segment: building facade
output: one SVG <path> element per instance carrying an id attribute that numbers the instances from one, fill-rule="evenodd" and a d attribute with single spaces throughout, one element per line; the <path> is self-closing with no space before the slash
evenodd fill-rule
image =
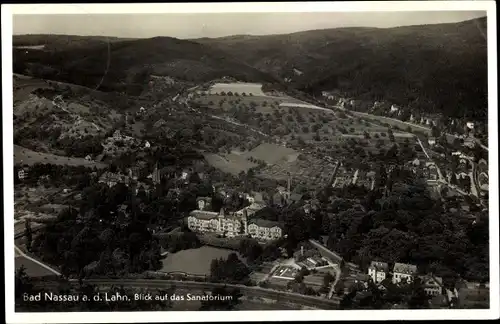
<path id="1" fill-rule="evenodd" d="M 260 240 L 273 240 L 282 237 L 282 229 L 279 223 L 257 218 L 252 218 L 255 213 L 265 207 L 265 205 L 253 204 L 233 213 L 226 213 L 223 207 L 218 213 L 206 210 L 196 210 L 191 212 L 187 219 L 188 224 L 188 228 L 194 232 L 203 233 L 213 233 L 230 237 L 234 237 L 244 235 L 249 235 L 253 238 Z M 198 207 L 206 208 L 206 203 L 202 198 L 198 200 Z"/>
<path id="2" fill-rule="evenodd" d="M 421 278 L 423 287 L 425 292 L 428 296 L 438 296 L 443 294 L 443 281 L 441 277 L 437 277 L 432 275 L 426 275 Z"/>
<path id="3" fill-rule="evenodd" d="M 387 275 L 389 272 L 389 267 L 387 263 L 383 262 L 372 261 L 369 268 L 368 269 L 368 274 L 372 279 L 374 283 L 379 283 L 386 279 Z"/>

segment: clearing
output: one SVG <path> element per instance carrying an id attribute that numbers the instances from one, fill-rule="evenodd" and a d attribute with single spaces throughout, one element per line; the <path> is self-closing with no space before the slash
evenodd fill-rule
<path id="1" fill-rule="evenodd" d="M 291 148 L 274 144 L 267 143 L 263 143 L 243 155 L 248 158 L 252 157 L 255 159 L 264 161 L 268 164 L 277 164 L 293 162 L 296 160 L 300 153 Z"/>
<path id="2" fill-rule="evenodd" d="M 14 144 L 14 163 L 24 165 L 32 165 L 36 163 L 51 164 L 61 165 L 76 166 L 83 166 L 91 168 L 95 167 L 98 168 L 104 168 L 108 166 L 103 163 L 88 161 L 83 158 L 76 158 L 61 156 L 56 155 L 47 153 L 39 153 L 23 147 Z"/>
<path id="3" fill-rule="evenodd" d="M 236 175 L 243 171 L 245 172 L 251 168 L 257 166 L 257 164 L 249 161 L 243 156 L 236 153 L 233 153 L 221 155 L 212 153 L 205 153 L 204 156 L 206 161 L 212 166 L 224 172 Z"/>
<path id="4" fill-rule="evenodd" d="M 266 96 L 262 89 L 262 85 L 257 83 L 215 83 L 209 90 L 209 94 L 219 94 L 223 92 L 227 93 L 229 92 L 241 94 L 245 93 L 246 94 L 256 96 Z"/>

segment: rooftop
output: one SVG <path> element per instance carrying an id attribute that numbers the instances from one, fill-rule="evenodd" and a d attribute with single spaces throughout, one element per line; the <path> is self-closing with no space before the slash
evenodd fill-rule
<path id="1" fill-rule="evenodd" d="M 201 219 L 208 220 L 216 218 L 220 214 L 216 212 L 204 211 L 199 210 L 195 210 L 191 212 L 190 211 L 190 216 L 197 217 L 195 218 Z"/>
<path id="2" fill-rule="evenodd" d="M 252 219 L 247 223 L 251 224 L 255 224 L 260 227 L 268 227 L 266 228 L 278 227 L 282 228 L 281 224 L 279 222 L 262 219 L 256 218 L 257 219 Z"/>
<path id="3" fill-rule="evenodd" d="M 388 264 L 384 262 L 372 261 L 370 265 L 370 269 L 374 269 L 378 271 L 383 271 L 388 272 L 389 268 Z"/>
<path id="4" fill-rule="evenodd" d="M 417 272 L 417 266 L 409 264 L 397 263 L 395 263 L 393 270 L 394 273 L 411 274 L 416 274 Z"/>

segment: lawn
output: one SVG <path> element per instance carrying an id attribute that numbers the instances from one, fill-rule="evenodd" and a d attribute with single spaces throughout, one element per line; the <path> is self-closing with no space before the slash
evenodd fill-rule
<path id="1" fill-rule="evenodd" d="M 258 165 L 249 161 L 243 156 L 235 153 L 225 154 L 221 154 L 205 153 L 204 156 L 206 161 L 212 166 L 224 172 L 229 173 L 234 175 L 238 175 L 242 171 L 246 171 L 253 167 Z"/>
<path id="2" fill-rule="evenodd" d="M 169 253 L 167 257 L 163 261 L 163 266 L 161 271 L 166 272 L 184 272 L 196 275 L 210 275 L 210 266 L 213 259 L 222 258 L 226 259 L 228 255 L 235 252 L 230 250 L 205 246 L 199 247 L 201 248 L 184 250 L 174 253 Z"/>
<path id="3" fill-rule="evenodd" d="M 215 83 L 209 90 L 209 94 L 219 94 L 224 91 L 225 93 L 229 92 L 243 94 L 241 93 L 251 94 L 254 96 L 266 96 L 262 90 L 262 85 L 257 83 Z"/>
<path id="4" fill-rule="evenodd" d="M 282 163 L 293 162 L 298 158 L 299 152 L 295 151 L 294 149 L 274 144 L 268 143 L 263 143 L 250 151 L 244 154 L 245 157 L 252 157 L 256 159 L 265 161 L 268 164 L 278 164 Z"/>
<path id="5" fill-rule="evenodd" d="M 83 158 L 75 158 L 55 155 L 53 154 L 36 152 L 26 148 L 14 144 L 14 163 L 24 165 L 32 165 L 36 163 L 51 164 L 61 165 L 78 166 L 85 166 L 91 168 L 95 167 L 98 168 L 104 168 L 108 166 L 103 163 L 88 161 Z"/>

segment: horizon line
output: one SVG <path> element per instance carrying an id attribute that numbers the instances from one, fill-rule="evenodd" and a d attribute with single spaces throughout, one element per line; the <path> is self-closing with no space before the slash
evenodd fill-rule
<path id="1" fill-rule="evenodd" d="M 112 38 L 128 40 L 150 39 L 160 37 L 165 37 L 174 38 L 182 40 L 191 41 L 202 39 L 217 39 L 235 37 L 258 37 L 277 36 L 290 35 L 309 32 L 342 29 L 352 29 L 361 28 L 382 30 L 383 29 L 392 29 L 408 27 L 433 26 L 440 25 L 460 24 L 462 23 L 475 21 L 483 19 L 487 19 L 487 15 L 484 16 L 465 20 L 456 22 L 452 22 L 425 24 L 416 24 L 385 27 L 361 26 L 337 27 L 314 29 L 309 29 L 285 33 L 261 34 L 231 34 L 223 36 L 210 37 L 183 38 L 165 35 L 160 35 L 145 37 L 127 37 L 107 35 L 102 35 L 74 34 L 76 33 L 69 34 L 49 33 L 19 34 L 13 33 L 12 36 L 56 36 L 79 37 L 95 37 Z"/>

